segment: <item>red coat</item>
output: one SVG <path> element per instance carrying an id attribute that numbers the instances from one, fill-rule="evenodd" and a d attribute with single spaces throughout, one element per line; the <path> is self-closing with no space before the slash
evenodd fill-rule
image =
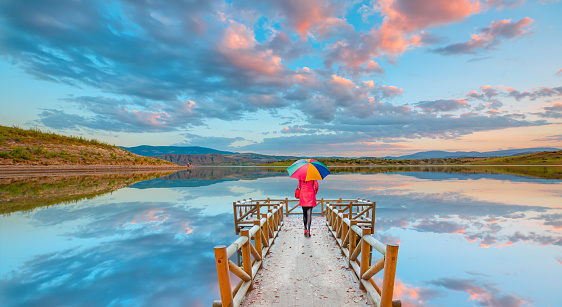
<path id="1" fill-rule="evenodd" d="M 307 181 L 299 180 L 299 186 L 301 190 L 300 195 L 299 202 L 299 206 L 306 207 L 316 207 L 316 195 L 318 191 L 319 187 L 317 180 L 311 180 Z"/>

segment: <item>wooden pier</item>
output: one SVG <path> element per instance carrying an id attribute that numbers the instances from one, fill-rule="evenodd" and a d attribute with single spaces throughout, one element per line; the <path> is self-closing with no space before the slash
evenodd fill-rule
<path id="1" fill-rule="evenodd" d="M 353 199 L 318 200 L 320 211 L 313 215 L 312 237 L 304 237 L 303 232 L 302 213 L 298 209 L 298 199 L 273 199 L 255 200 L 249 199 L 233 203 L 236 233 L 242 236 L 229 246 L 215 246 L 215 255 L 221 300 L 213 302 L 213 306 L 259 306 L 263 305 L 292 306 L 348 306 L 369 304 L 382 307 L 401 306 L 400 300 L 393 300 L 394 281 L 398 250 L 398 245 L 392 244 L 386 245 L 372 237 L 376 204 L 367 200 Z M 228 259 L 239 251 L 242 257 L 241 266 Z M 374 276 L 384 270 L 380 288 L 375 282 Z M 236 285 L 231 284 L 233 279 L 240 279 Z M 373 254 L 382 256 L 379 261 Z"/>

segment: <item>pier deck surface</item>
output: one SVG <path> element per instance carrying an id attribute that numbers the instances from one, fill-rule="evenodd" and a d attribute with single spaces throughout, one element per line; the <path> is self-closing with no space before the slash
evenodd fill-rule
<path id="1" fill-rule="evenodd" d="M 367 300 L 367 294 L 359 288 L 359 284 L 351 269 L 347 269 L 347 264 L 334 238 L 327 228 L 324 217 L 318 216 L 313 216 L 312 227 L 312 237 L 304 237 L 304 232 L 302 216 L 292 216 L 284 219 L 284 225 L 263 264 L 263 269 L 259 271 L 256 277 L 253 290 L 249 292 L 241 305 L 246 306 L 362 306 L 371 305 Z"/>

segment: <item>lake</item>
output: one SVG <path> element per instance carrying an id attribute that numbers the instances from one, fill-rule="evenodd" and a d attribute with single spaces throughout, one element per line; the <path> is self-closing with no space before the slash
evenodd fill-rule
<path id="1" fill-rule="evenodd" d="M 90 192 L 67 199 L 22 206 L 12 210 L 4 210 L 0 218 L 0 306 L 209 306 L 219 296 L 213 249 L 214 245 L 227 245 L 235 241 L 232 202 L 246 198 L 291 198 L 297 184 L 282 169 L 203 167 L 151 179 L 142 177 L 94 195 Z M 375 232 L 380 242 L 400 244 L 394 297 L 402 300 L 404 306 L 562 306 L 562 167 L 519 168 L 445 167 L 405 168 L 333 168 L 333 173 L 320 183 L 319 198 L 364 198 L 377 202 Z M 19 199 L 14 193 L 28 193 L 30 182 L 3 183 L 0 191 L 5 199 Z"/>

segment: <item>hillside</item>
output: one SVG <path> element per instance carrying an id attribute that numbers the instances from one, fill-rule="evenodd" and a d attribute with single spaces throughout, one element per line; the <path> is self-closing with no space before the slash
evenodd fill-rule
<path id="1" fill-rule="evenodd" d="M 524 155 L 514 156 L 508 157 L 488 158 L 480 160 L 475 158 L 470 164 L 487 165 L 562 165 L 562 151 L 546 151 L 544 152 L 535 153 Z"/>
<path id="2" fill-rule="evenodd" d="M 153 157 L 167 154 L 196 155 L 200 155 L 216 153 L 219 154 L 237 154 L 233 152 L 222 151 L 204 147 L 194 146 L 160 146 L 140 145 L 142 146 L 128 147 L 120 147 L 138 155 Z"/>
<path id="3" fill-rule="evenodd" d="M 54 165 L 58 166 L 71 165 L 104 165 L 135 166 L 157 166 L 178 167 L 167 161 L 136 155 L 121 148 L 94 140 L 89 140 L 79 137 L 65 136 L 53 133 L 43 132 L 38 129 L 24 129 L 13 127 L 0 126 L 0 165 Z"/>
<path id="4" fill-rule="evenodd" d="M 413 154 L 396 157 L 384 157 L 384 159 L 443 159 L 476 158 L 501 157 L 516 156 L 525 155 L 539 152 L 550 151 L 557 151 L 561 150 L 557 148 L 541 147 L 536 148 L 529 148 L 515 149 L 481 152 L 474 151 L 468 152 L 456 151 L 458 152 L 436 151 L 428 151 L 415 153 Z"/>

